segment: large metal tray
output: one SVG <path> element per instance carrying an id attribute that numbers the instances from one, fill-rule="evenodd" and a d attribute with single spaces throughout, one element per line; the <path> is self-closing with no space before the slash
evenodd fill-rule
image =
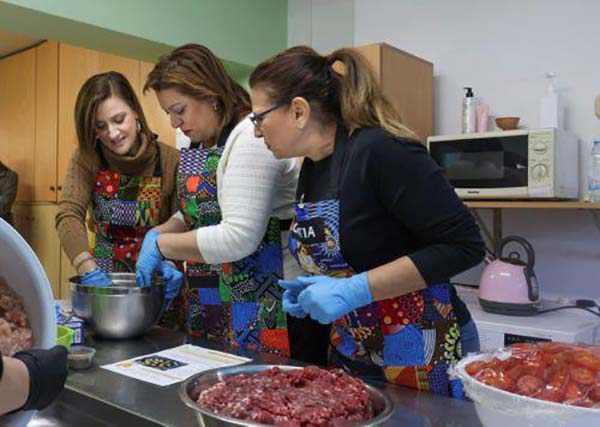
<path id="1" fill-rule="evenodd" d="M 232 375 L 257 373 L 275 367 L 285 370 L 301 369 L 301 367 L 285 365 L 239 365 L 231 367 L 209 370 L 192 376 L 181 385 L 179 394 L 184 403 L 195 411 L 200 425 L 204 427 L 265 427 L 266 425 L 245 420 L 241 420 L 217 414 L 196 404 L 196 398 L 202 390 L 206 389 Z M 365 384 L 368 392 L 373 402 L 375 417 L 359 423 L 349 423 L 343 426 L 348 427 L 365 427 L 386 426 L 385 422 L 393 415 L 393 404 L 387 395 L 372 386 Z"/>

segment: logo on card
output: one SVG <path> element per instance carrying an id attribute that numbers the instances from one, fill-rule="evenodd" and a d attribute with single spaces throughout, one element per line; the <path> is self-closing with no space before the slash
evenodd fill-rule
<path id="1" fill-rule="evenodd" d="M 324 223 L 322 218 L 316 218 L 304 221 L 299 221 L 294 223 L 291 231 L 294 237 L 300 242 L 306 244 L 312 244 L 321 243 L 325 240 Z"/>

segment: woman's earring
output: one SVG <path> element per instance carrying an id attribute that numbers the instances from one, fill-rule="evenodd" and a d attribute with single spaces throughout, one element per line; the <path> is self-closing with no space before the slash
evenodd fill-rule
<path id="1" fill-rule="evenodd" d="M 137 126 L 137 133 L 139 134 L 141 131 L 141 124 L 139 120 L 136 120 Z"/>
<path id="2" fill-rule="evenodd" d="M 214 102 L 213 105 L 213 109 L 216 113 L 219 109 L 217 102 Z"/>

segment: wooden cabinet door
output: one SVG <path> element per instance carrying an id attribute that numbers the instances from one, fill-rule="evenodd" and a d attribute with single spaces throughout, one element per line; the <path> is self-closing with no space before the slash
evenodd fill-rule
<path id="1" fill-rule="evenodd" d="M 35 120 L 35 50 L 31 49 L 0 60 L 0 158 L 7 166 L 18 174 L 18 186 L 17 201 L 32 201 L 34 196 Z"/>
<path id="2" fill-rule="evenodd" d="M 174 147 L 176 146 L 176 141 L 175 137 L 176 133 L 175 129 L 171 126 L 169 117 L 160 106 L 153 90 L 149 90 L 146 94 L 143 94 L 143 87 L 146 81 L 147 76 L 153 68 L 155 64 L 144 62 L 140 62 L 140 82 L 138 94 L 143 110 L 151 130 L 158 135 L 158 140 Z"/>
<path id="3" fill-rule="evenodd" d="M 47 275 L 52 288 L 54 298 L 58 299 L 60 296 L 60 285 L 61 281 L 60 274 L 60 243 L 55 229 L 54 220 L 57 210 L 57 204 L 34 204 L 16 203 L 14 209 L 15 227 L 30 245 L 40 261 Z"/>
<path id="4" fill-rule="evenodd" d="M 68 44 L 59 44 L 59 73 L 58 120 L 58 185 L 62 187 L 62 182 L 65 176 L 68 163 L 77 145 L 74 117 L 75 102 L 79 91 L 84 82 L 90 77 L 96 74 L 109 71 L 116 71 L 121 73 L 127 78 L 134 89 L 139 88 L 140 80 L 140 61 L 115 55 L 67 45 Z"/>
<path id="5" fill-rule="evenodd" d="M 37 202 L 57 202 L 57 156 L 58 100 L 58 42 L 48 41 L 35 48 L 36 64 L 35 78 L 36 84 L 35 119 L 35 146 L 33 199 Z"/>

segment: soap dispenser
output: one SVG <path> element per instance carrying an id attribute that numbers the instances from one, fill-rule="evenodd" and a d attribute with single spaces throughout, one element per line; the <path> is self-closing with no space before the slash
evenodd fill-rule
<path id="1" fill-rule="evenodd" d="M 473 133 L 477 131 L 476 124 L 476 107 L 477 101 L 474 96 L 473 91 L 471 87 L 464 87 L 463 89 L 466 91 L 463 99 L 462 108 L 462 133 Z"/>
<path id="2" fill-rule="evenodd" d="M 552 72 L 546 72 L 547 86 L 546 93 L 541 100 L 540 113 L 540 128 L 551 128 L 564 129 L 564 109 L 560 95 L 556 90 L 554 81 L 556 76 L 556 74 Z"/>

